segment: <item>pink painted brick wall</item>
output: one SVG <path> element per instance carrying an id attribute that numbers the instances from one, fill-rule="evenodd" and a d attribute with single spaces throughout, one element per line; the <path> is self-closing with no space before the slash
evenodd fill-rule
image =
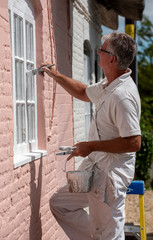
<path id="1" fill-rule="evenodd" d="M 13 111 L 12 85 L 11 58 L 11 50 L 9 26 L 8 5 L 7 0 L 0 3 L 0 96 L 0 239 L 9 240 L 64 240 L 68 239 L 56 222 L 50 211 L 49 202 L 51 196 L 56 190 L 60 186 L 66 181 L 65 174 L 62 169 L 64 166 L 65 158 L 56 156 L 59 145 L 72 145 L 74 140 L 73 135 L 72 99 L 60 86 L 56 86 L 56 94 L 54 94 L 55 83 L 46 75 L 43 77 L 39 76 L 37 79 L 38 109 L 38 133 L 39 149 L 46 149 L 48 153 L 47 156 L 15 169 L 13 163 L 13 144 L 14 134 Z M 55 42 L 50 43 L 50 37 L 48 17 L 48 8 L 47 1 L 39 0 L 34 0 L 33 4 L 35 8 L 36 19 L 37 59 L 37 65 L 46 61 L 52 61 L 56 63 L 60 71 L 70 76 L 72 67 L 71 60 L 71 39 L 69 30 L 70 22 L 70 17 L 68 1 L 64 0 L 59 1 L 51 0 L 51 13 L 53 13 L 53 18 L 51 24 L 55 33 Z M 74 164 L 72 160 L 68 165 L 69 168 L 73 168 Z M 50 131 L 50 120 L 54 120 Z M 49 135 L 51 135 L 50 141 L 46 140 Z M 54 105 L 54 111 L 51 110 Z M 60 15 L 56 13 L 60 11 Z M 51 37 L 53 41 L 53 34 Z"/>

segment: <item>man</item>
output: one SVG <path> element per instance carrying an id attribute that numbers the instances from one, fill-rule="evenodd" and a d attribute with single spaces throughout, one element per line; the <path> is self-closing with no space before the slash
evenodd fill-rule
<path id="1" fill-rule="evenodd" d="M 100 59 L 99 65 L 103 70 L 106 77 L 99 83 L 93 85 L 87 86 L 79 82 L 65 76 L 59 73 L 54 69 L 42 68 L 46 73 L 53 78 L 66 90 L 73 96 L 84 101 L 90 101 L 96 104 L 96 108 L 95 115 L 91 123 L 88 142 L 81 142 L 76 144 L 76 149 L 68 158 L 69 161 L 73 156 L 79 156 L 86 157 L 80 167 L 81 170 L 93 170 L 94 174 L 91 191 L 88 193 L 69 193 L 66 185 L 61 188 L 52 196 L 50 204 L 52 212 L 58 222 L 71 240 L 124 240 L 124 223 L 125 217 L 124 213 L 126 190 L 132 180 L 134 175 L 135 157 L 135 152 L 139 150 L 141 145 L 141 133 L 139 124 L 140 116 L 140 100 L 136 85 L 130 76 L 131 70 L 128 68 L 136 54 L 136 43 L 129 35 L 121 33 L 112 33 L 104 37 L 104 42 L 98 52 Z M 89 216 L 83 208 L 89 206 Z"/>

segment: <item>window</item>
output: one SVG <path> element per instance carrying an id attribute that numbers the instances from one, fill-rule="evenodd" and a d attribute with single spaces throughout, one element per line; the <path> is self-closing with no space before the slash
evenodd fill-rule
<path id="1" fill-rule="evenodd" d="M 95 83 L 98 83 L 100 80 L 100 75 L 98 63 L 99 63 L 99 55 L 97 54 L 97 50 L 95 53 Z"/>
<path id="2" fill-rule="evenodd" d="M 99 67 L 99 63 L 100 59 L 99 54 L 98 56 L 97 52 L 99 48 L 96 48 L 95 55 L 95 83 L 97 83 L 101 81 L 101 77 L 104 78 L 105 77 L 104 74 L 103 70 Z"/>
<path id="3" fill-rule="evenodd" d="M 90 51 L 86 42 L 84 44 L 84 83 L 87 85 L 91 84 L 90 83 L 91 70 L 90 67 Z M 85 139 L 88 140 L 88 135 L 90 127 L 91 115 L 91 103 L 87 102 L 85 102 Z"/>
<path id="4" fill-rule="evenodd" d="M 10 27 L 11 37 L 12 59 L 12 69 L 13 89 L 14 111 L 14 162 L 16 167 L 30 161 L 33 159 L 31 153 L 37 151 L 38 153 L 37 124 L 37 105 L 36 82 L 36 76 L 31 76 L 27 71 L 35 68 L 35 23 L 34 12 L 32 4 L 30 0 L 20 0 L 20 4 L 17 0 L 9 0 L 9 13 Z"/>

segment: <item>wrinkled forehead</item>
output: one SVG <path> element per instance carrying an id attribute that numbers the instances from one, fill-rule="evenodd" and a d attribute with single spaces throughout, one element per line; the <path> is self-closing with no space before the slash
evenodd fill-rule
<path id="1" fill-rule="evenodd" d="M 103 41 L 101 41 L 101 45 L 105 50 L 107 48 L 109 41 L 109 39 L 105 39 L 107 38 L 103 39 Z"/>

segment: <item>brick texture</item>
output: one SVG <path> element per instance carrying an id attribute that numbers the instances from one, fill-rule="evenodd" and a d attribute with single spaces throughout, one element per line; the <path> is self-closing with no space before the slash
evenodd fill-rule
<path id="1" fill-rule="evenodd" d="M 52 195 L 66 180 L 65 174 L 63 170 L 66 158 L 55 156 L 60 145 L 73 145 L 75 136 L 75 142 L 84 140 L 85 125 L 84 116 L 84 103 L 72 98 L 69 94 L 58 85 L 51 78 L 46 75 L 37 77 L 38 127 L 38 141 L 39 149 L 47 150 L 47 156 L 41 158 L 14 169 L 14 153 L 13 149 L 14 145 L 14 126 L 12 86 L 12 62 L 9 23 L 8 1 L 1 1 L 0 6 L 0 105 L 0 202 L 0 240 L 66 240 L 68 239 L 63 231 L 56 222 L 50 210 L 49 201 Z M 54 62 L 60 72 L 72 77 L 72 69 L 74 78 L 83 82 L 83 68 L 83 56 L 84 52 L 83 47 L 84 40 L 89 40 L 92 51 L 92 63 L 91 79 L 94 83 L 94 67 L 95 47 L 100 43 L 100 33 L 96 32 L 93 23 L 87 21 L 83 15 L 73 6 L 71 1 L 63 0 L 57 1 L 31 0 L 35 9 L 36 25 L 36 38 L 37 66 L 43 62 Z M 68 169 L 75 169 L 73 160 L 68 163 Z M 82 0 L 82 4 L 88 8 L 90 7 L 87 0 Z"/>
<path id="2" fill-rule="evenodd" d="M 6 3 L 0 4 L 0 99 L 0 196 L 0 239 L 5 240 L 64 240 L 68 239 L 55 220 L 50 210 L 49 201 L 53 193 L 62 185 L 67 181 L 63 169 L 65 162 L 65 158 L 55 156 L 59 145 L 73 145 L 74 140 L 73 133 L 73 118 L 72 97 L 67 94 L 60 86 L 55 86 L 53 79 L 49 78 L 46 74 L 42 77 L 37 77 L 38 91 L 38 136 L 39 148 L 47 150 L 47 156 L 14 169 L 13 159 L 14 155 L 13 149 L 14 141 L 13 102 L 12 91 L 12 65 L 11 48 L 9 26 L 8 3 L 6 0 Z M 36 18 L 37 52 L 37 65 L 43 62 L 47 61 L 56 63 L 59 70 L 64 73 L 70 76 L 72 75 L 71 42 L 69 31 L 70 19 L 66 17 L 69 16 L 67 1 L 63 0 L 61 4 L 54 0 L 51 7 L 52 21 L 48 20 L 48 8 L 47 1 L 42 0 L 38 1 L 32 1 L 35 9 Z M 49 30 L 49 23 L 55 34 L 55 43 L 53 40 L 54 35 Z M 68 165 L 72 170 L 74 166 L 73 160 Z M 52 127 L 50 130 L 50 120 L 53 120 Z M 48 135 L 51 135 L 50 141 L 47 140 Z M 61 14 L 56 15 L 60 10 Z M 66 43 L 63 45 L 63 40 Z"/>

